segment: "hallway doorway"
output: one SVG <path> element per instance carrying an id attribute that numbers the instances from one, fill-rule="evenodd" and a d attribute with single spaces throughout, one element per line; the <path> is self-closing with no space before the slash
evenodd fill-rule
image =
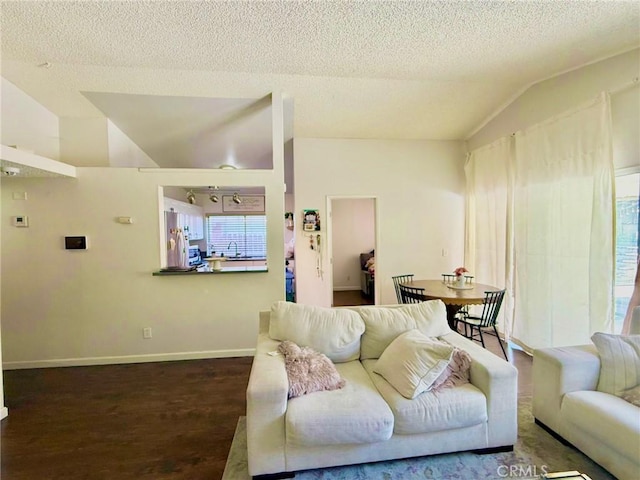
<path id="1" fill-rule="evenodd" d="M 331 269 L 330 281 L 332 296 L 332 306 L 338 306 L 372 305 L 376 303 L 375 270 L 377 234 L 376 207 L 376 197 L 328 197 L 328 251 Z"/>

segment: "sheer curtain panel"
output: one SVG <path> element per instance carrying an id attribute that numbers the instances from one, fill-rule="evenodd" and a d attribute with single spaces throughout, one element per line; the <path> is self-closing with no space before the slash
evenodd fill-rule
<path id="1" fill-rule="evenodd" d="M 475 277 L 477 282 L 505 288 L 506 292 L 498 322 L 498 328 L 503 332 L 505 339 L 509 338 L 512 329 L 513 313 L 513 259 L 511 206 L 512 202 L 513 137 L 506 137 L 470 153 L 465 166 L 467 197 L 465 264 Z"/>
<path id="2" fill-rule="evenodd" d="M 588 105 L 555 117 L 515 135 L 514 231 L 517 299 L 515 306 L 513 337 L 527 349 L 589 343 L 591 334 L 596 331 L 611 332 L 614 264 L 614 186 L 614 173 L 612 155 L 609 95 L 603 93 L 597 100 Z"/>

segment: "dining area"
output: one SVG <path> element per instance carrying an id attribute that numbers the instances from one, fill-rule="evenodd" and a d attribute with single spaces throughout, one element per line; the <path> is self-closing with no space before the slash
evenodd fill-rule
<path id="1" fill-rule="evenodd" d="M 414 274 L 405 274 L 392 277 L 399 305 L 417 303 L 430 300 L 440 300 L 445 304 L 447 315 L 447 320 L 451 329 L 472 340 L 479 342 L 485 348 L 484 334 L 490 334 L 499 337 L 496 325 L 505 294 L 505 290 L 495 286 L 475 282 L 474 277 L 466 275 L 466 270 L 455 275 L 443 274 L 440 279 L 416 279 Z M 507 354 L 500 340 L 499 343 L 504 357 L 508 360 Z M 482 305 L 482 312 L 476 313 L 480 308 L 474 309 L 469 307 Z"/>

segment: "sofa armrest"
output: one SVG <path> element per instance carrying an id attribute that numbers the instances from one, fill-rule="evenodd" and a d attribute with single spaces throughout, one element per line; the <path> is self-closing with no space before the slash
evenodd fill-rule
<path id="1" fill-rule="evenodd" d="M 477 344 L 454 332 L 441 337 L 451 344 L 468 352 L 472 360 L 470 372 L 470 382 L 484 393 L 487 400 L 488 428 L 488 447 L 496 447 L 516 444 L 517 435 L 518 371 L 513 365 Z"/>
<path id="2" fill-rule="evenodd" d="M 280 342 L 270 339 L 266 333 L 261 333 L 258 337 L 255 355 L 249 379 L 247 390 L 247 441 L 249 474 L 253 476 L 258 475 L 283 472 L 286 470 L 285 457 L 285 413 L 287 408 L 288 392 L 289 385 L 282 355 L 270 356 L 269 352 L 276 351 Z"/>
<path id="3" fill-rule="evenodd" d="M 577 346 L 536 349 L 533 353 L 533 400 L 532 409 L 534 417 L 548 427 L 557 432 L 559 431 L 561 405 L 564 394 L 575 391 L 596 389 L 600 371 L 600 360 L 594 345 Z"/>

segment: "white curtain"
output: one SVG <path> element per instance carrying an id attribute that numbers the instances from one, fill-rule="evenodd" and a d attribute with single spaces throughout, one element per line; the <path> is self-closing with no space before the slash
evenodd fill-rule
<path id="1" fill-rule="evenodd" d="M 513 265 L 511 197 L 513 154 L 513 143 L 511 137 L 506 137 L 470 153 L 465 166 L 465 172 L 467 184 L 467 199 L 465 264 L 475 277 L 476 282 L 507 289 L 500 313 L 498 325 L 506 340 L 510 336 L 513 318 Z"/>
<path id="2" fill-rule="evenodd" d="M 591 334 L 596 331 L 612 331 L 612 309 L 614 266 L 614 172 L 612 154 L 610 107 L 608 95 L 604 94 L 587 106 L 557 116 L 515 135 L 514 230 L 516 276 L 515 308 L 513 337 L 527 349 L 589 343 Z"/>

